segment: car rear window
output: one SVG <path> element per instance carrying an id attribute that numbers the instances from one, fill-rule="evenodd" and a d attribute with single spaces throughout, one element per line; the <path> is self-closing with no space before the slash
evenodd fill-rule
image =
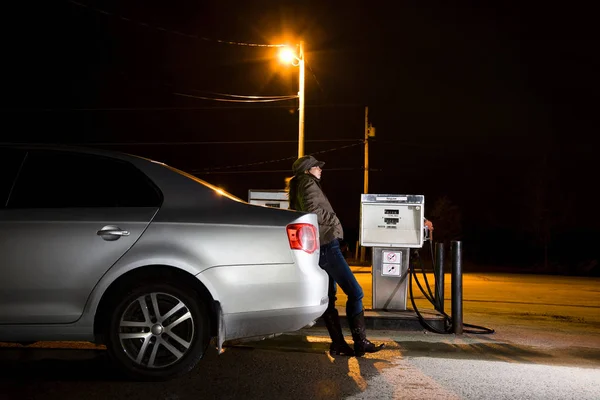
<path id="1" fill-rule="evenodd" d="M 245 203 L 245 201 L 235 196 L 220 188 L 190 174 L 165 164 L 162 164 L 171 170 L 188 178 L 214 191 L 220 195 L 224 196 L 232 200 L 239 202 Z"/>
<path id="2" fill-rule="evenodd" d="M 22 164 L 25 153 L 25 151 L 19 149 L 0 147 L 0 209 L 5 207 L 10 193 L 12 189 L 18 172 Z"/>

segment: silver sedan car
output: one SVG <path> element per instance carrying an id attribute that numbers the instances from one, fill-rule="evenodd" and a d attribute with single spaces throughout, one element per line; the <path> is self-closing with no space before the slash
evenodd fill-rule
<path id="1" fill-rule="evenodd" d="M 26 343 L 38 341 L 87 341 L 105 344 L 112 360 L 131 378 L 146 380 L 168 379 L 186 373 L 198 363 L 211 342 L 219 353 L 224 342 L 298 330 L 316 320 L 327 307 L 327 275 L 318 265 L 318 228 L 316 215 L 249 204 L 206 182 L 162 163 L 121 153 L 60 147 L 0 146 L 0 341 Z"/>

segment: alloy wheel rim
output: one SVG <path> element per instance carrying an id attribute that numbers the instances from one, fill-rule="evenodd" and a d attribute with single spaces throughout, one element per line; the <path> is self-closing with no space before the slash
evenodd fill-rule
<path id="1" fill-rule="evenodd" d="M 167 367 L 182 359 L 187 353 L 192 345 L 195 333 L 195 326 L 194 319 L 187 305 L 177 297 L 163 292 L 152 292 L 138 297 L 127 306 L 120 319 L 118 336 L 123 350 L 128 357 L 138 365 L 147 368 L 154 369 Z"/>

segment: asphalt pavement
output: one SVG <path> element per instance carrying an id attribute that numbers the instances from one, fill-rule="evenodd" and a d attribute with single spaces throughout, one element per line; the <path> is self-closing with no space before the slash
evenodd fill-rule
<path id="1" fill-rule="evenodd" d="M 124 381 L 110 368 L 104 348 L 88 343 L 38 343 L 25 348 L 19 345 L 0 345 L 0 399 L 159 399 L 163 400 L 196 399 L 542 399 L 600 399 L 600 278 L 584 278 L 505 274 L 465 274 L 463 278 L 464 322 L 493 328 L 496 333 L 487 335 L 467 333 L 461 335 L 432 333 L 420 327 L 413 329 L 368 329 L 368 336 L 373 341 L 386 343 L 384 351 L 359 358 L 328 356 L 329 339 L 325 329 L 320 325 L 270 339 L 227 346 L 221 356 L 210 350 L 198 367 L 184 377 L 168 382 L 141 383 Z M 368 292 L 370 273 L 356 273 L 365 291 L 365 307 L 370 307 Z M 416 304 L 425 309 L 428 301 L 421 295 L 416 295 Z M 345 298 L 340 294 L 337 305 L 343 311 Z M 347 341 L 352 342 L 346 329 Z"/>

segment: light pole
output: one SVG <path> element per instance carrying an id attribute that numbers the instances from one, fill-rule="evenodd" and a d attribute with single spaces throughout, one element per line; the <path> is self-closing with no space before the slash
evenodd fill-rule
<path id="1" fill-rule="evenodd" d="M 294 66 L 299 66 L 299 89 L 298 93 L 299 101 L 299 132 L 298 155 L 299 158 L 304 156 L 304 137 L 305 101 L 305 59 L 303 42 L 301 41 L 298 46 L 297 53 L 288 47 L 284 48 L 280 53 L 280 59 L 286 63 L 290 63 Z"/>

